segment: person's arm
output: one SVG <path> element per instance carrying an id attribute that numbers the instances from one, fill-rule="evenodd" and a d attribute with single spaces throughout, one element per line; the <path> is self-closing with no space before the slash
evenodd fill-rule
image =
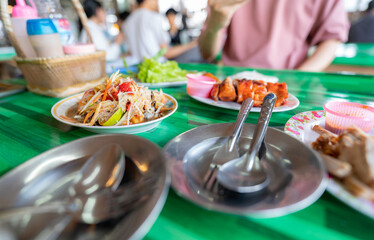
<path id="1" fill-rule="evenodd" d="M 221 47 L 221 41 L 223 38 L 223 34 L 222 29 L 228 26 L 235 11 L 249 0 L 208 0 L 209 9 L 210 11 L 208 15 L 205 23 L 205 27 L 202 31 L 199 38 L 199 43 L 200 51 L 202 55 L 206 60 L 210 61 L 214 59 L 220 51 Z"/>
<path id="2" fill-rule="evenodd" d="M 197 46 L 197 41 L 193 41 L 186 44 L 174 46 L 170 47 L 167 43 L 161 45 L 160 47 L 163 48 L 167 48 L 167 50 L 165 54 L 164 55 L 167 59 L 171 59 L 176 57 L 186 52 L 196 46 Z"/>
<path id="3" fill-rule="evenodd" d="M 340 43 L 340 41 L 336 40 L 327 40 L 318 44 L 318 45 L 314 53 L 302 63 L 301 64 L 297 69 L 297 70 L 304 71 L 313 71 L 317 72 L 318 71 L 322 71 L 327 67 L 328 67 L 335 57 L 335 52 L 337 48 Z"/>
<path id="4" fill-rule="evenodd" d="M 121 46 L 123 43 L 125 38 L 123 34 L 121 33 L 120 33 L 116 36 L 115 41 L 107 45 L 107 48 L 105 49 L 106 53 L 106 60 L 109 61 L 113 61 L 118 60 L 121 56 L 122 51 L 121 50 Z"/>

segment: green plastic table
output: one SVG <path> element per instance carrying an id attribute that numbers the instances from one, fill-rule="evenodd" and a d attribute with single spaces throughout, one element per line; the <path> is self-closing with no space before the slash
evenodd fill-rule
<path id="1" fill-rule="evenodd" d="M 268 219 L 260 219 L 226 214 L 206 210 L 180 197 L 171 189 L 164 207 L 159 217 L 144 239 L 151 240 L 178 239 L 190 240 L 195 239 L 203 240 L 208 239 L 334 239 L 338 240 L 353 239 L 374 239 L 374 220 L 354 210 L 326 192 L 315 203 L 303 210 L 286 216 Z M 49 149 L 76 139 L 95 134 L 78 128 L 72 128 L 56 121 L 50 114 L 50 109 L 60 99 L 42 96 L 27 92 L 17 94 L 0 99 L 0 174 L 3 174 L 33 157 Z M 292 111 L 273 113 L 269 126 L 278 127 L 283 127 L 287 120 L 295 114 L 300 112 L 319 109 L 328 101 L 342 99 L 374 106 L 374 76 L 356 75 L 344 75 L 320 73 L 312 73 L 292 71 L 257 70 L 262 73 L 279 77 L 280 81 L 288 84 L 289 92 L 295 95 L 300 101 L 300 106 Z M 162 147 L 174 137 L 188 130 L 204 124 L 209 124 L 235 121 L 237 111 L 218 108 L 203 104 L 190 98 L 186 93 L 185 86 L 174 88 L 164 88 L 165 92 L 174 96 L 180 104 L 177 112 L 165 120 L 155 129 L 138 135 L 154 142 Z M 190 70 L 207 71 L 221 77 L 249 69 L 235 67 L 225 67 L 213 65 L 205 65 L 185 64 L 180 67 Z M 246 122 L 256 123 L 259 113 L 251 113 Z M 1 188 L 1 194 L 5 194 L 5 190 Z"/>
<path id="2" fill-rule="evenodd" d="M 374 43 L 350 43 L 346 44 L 343 44 L 339 47 L 337 53 L 336 51 L 336 56 L 332 64 L 343 65 L 354 65 L 359 66 L 374 67 Z"/>
<path id="3" fill-rule="evenodd" d="M 14 48 L 10 47 L 0 47 L 0 62 L 4 61 L 8 61 L 12 60 L 13 57 L 16 56 L 16 52 L 15 52 Z"/>
<path id="4" fill-rule="evenodd" d="M 374 75 L 374 43 L 363 43 L 359 44 L 351 43 L 346 44 L 341 44 L 336 51 L 335 58 L 329 67 L 326 68 L 325 71 L 330 72 L 345 72 L 343 71 L 365 74 Z"/>

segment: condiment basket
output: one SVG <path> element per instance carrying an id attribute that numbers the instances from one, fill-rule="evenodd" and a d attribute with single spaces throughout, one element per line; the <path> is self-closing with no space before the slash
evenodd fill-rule
<path id="1" fill-rule="evenodd" d="M 8 0 L 0 0 L 1 16 L 9 39 L 18 54 L 14 59 L 21 70 L 27 82 L 27 87 L 29 91 L 39 94 L 55 97 L 63 97 L 84 91 L 96 85 L 106 78 L 105 65 L 105 51 L 99 51 L 90 54 L 74 55 L 65 55 L 64 57 L 48 58 L 26 58 L 25 54 L 22 50 L 14 34 L 12 27 L 8 10 Z M 92 43 L 92 37 L 87 26 L 87 17 L 79 0 L 71 0 L 74 6 L 82 23 L 83 27 L 86 31 L 88 36 L 88 41 Z"/>

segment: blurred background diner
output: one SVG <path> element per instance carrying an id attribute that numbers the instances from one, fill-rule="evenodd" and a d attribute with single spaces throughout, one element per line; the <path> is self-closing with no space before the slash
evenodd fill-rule
<path id="1" fill-rule="evenodd" d="M 352 25 L 349 32 L 349 39 L 348 41 L 352 43 L 374 43 L 374 2 L 373 0 L 368 3 L 368 5 L 366 11 L 362 13 L 359 19 L 355 22 Z"/>
<path id="2" fill-rule="evenodd" d="M 193 62 L 200 63 L 206 62 L 255 68 L 284 69 L 295 69 L 305 71 L 323 71 L 336 72 L 349 71 L 359 73 L 374 74 L 371 63 L 374 58 L 373 48 L 374 40 L 373 32 L 374 2 L 369 0 L 336 0 L 316 1 L 315 5 L 308 1 L 298 1 L 294 4 L 287 0 L 275 1 L 244 0 L 240 1 L 204 0 L 200 1 L 194 0 L 82 0 L 81 2 L 88 18 L 87 25 L 92 34 L 95 48 L 106 51 L 107 71 L 111 72 L 114 68 L 123 67 L 123 57 L 128 65 L 133 65 L 142 61 L 144 57 L 148 58 L 153 56 L 163 48 L 167 49 L 162 59 L 168 59 L 183 63 Z M 87 34 L 80 23 L 71 1 L 49 1 L 60 4 L 62 14 L 68 21 L 74 43 L 87 43 Z M 0 21 L 0 34 L 1 76 L 8 77 L 19 74 L 14 68 L 11 58 L 15 53 L 7 40 L 5 32 Z M 9 0 L 9 14 L 17 1 Z"/>

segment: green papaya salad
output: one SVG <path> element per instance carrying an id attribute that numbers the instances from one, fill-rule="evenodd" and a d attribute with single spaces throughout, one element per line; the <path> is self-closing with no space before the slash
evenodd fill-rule
<path id="1" fill-rule="evenodd" d="M 165 112 L 169 110 L 165 105 L 167 99 L 161 90 L 149 90 L 147 87 L 139 86 L 129 77 L 123 77 L 120 73 L 116 72 L 103 83 L 98 85 L 92 89 L 86 91 L 83 95 L 78 104 L 74 119 L 82 124 L 90 126 L 118 126 L 135 124 L 156 119 L 164 116 Z"/>

